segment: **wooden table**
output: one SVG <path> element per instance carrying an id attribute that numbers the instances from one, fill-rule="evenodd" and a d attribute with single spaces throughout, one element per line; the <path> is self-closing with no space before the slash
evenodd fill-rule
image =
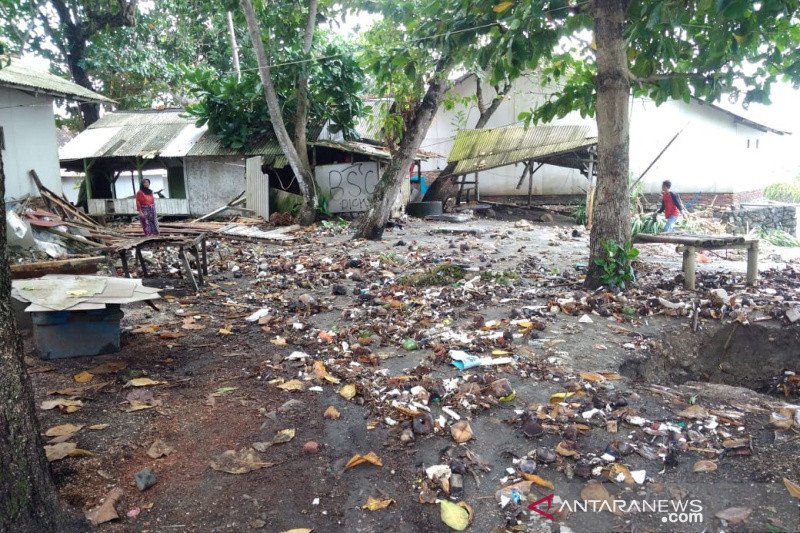
<path id="1" fill-rule="evenodd" d="M 148 276 L 147 268 L 141 251 L 143 247 L 154 244 L 169 244 L 180 247 L 178 254 L 182 266 L 183 274 L 189 284 L 196 292 L 200 285 L 204 284 L 204 275 L 208 276 L 207 261 L 206 234 L 202 233 L 193 239 L 179 236 L 161 236 L 147 237 L 121 242 L 111 247 L 111 252 L 119 255 L 125 276 L 131 278 L 127 255 L 129 251 L 133 250 L 141 268 L 143 278 Z M 187 255 L 187 251 L 195 257 L 198 274 L 198 280 L 194 275 Z"/>
<path id="2" fill-rule="evenodd" d="M 633 239 L 633 243 L 650 243 L 673 244 L 678 245 L 683 252 L 683 269 L 685 280 L 685 287 L 693 291 L 696 286 L 696 254 L 698 249 L 712 250 L 727 249 L 747 249 L 747 267 L 746 284 L 753 287 L 757 282 L 758 270 L 757 266 L 759 239 L 747 239 L 742 236 L 710 236 L 704 235 L 638 234 Z"/>

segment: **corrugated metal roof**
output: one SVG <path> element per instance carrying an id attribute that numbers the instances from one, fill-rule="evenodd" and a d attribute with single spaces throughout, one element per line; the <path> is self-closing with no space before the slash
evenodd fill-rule
<path id="1" fill-rule="evenodd" d="M 21 59 L 11 59 L 11 63 L 0 67 L 0 86 L 7 86 L 21 90 L 38 92 L 59 97 L 66 97 L 76 101 L 89 102 L 101 102 L 114 103 L 114 101 L 102 95 L 92 91 L 72 82 L 52 74 L 35 70 L 23 65 Z"/>
<path id="2" fill-rule="evenodd" d="M 595 137 L 589 136 L 590 126 L 540 126 L 526 129 L 520 125 L 501 128 L 462 131 L 457 134 L 448 160 L 458 162 L 453 174 L 463 174 L 495 168 L 529 160 L 541 161 L 572 152 L 583 152 L 598 141 Z M 582 155 L 578 155 L 572 163 L 562 166 L 573 166 L 580 169 Z M 569 163 L 568 159 L 561 157 L 559 161 Z"/>

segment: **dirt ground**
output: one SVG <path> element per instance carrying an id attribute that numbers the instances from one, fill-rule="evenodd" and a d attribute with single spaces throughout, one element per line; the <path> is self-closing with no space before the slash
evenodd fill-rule
<path id="1" fill-rule="evenodd" d="M 86 530 L 123 531 L 286 531 L 297 527 L 315 531 L 449 531 L 434 500 L 448 500 L 446 487 L 425 475 L 429 467 L 440 464 L 463 476 L 463 495 L 451 488 L 452 501 L 462 500 L 472 508 L 470 531 L 800 531 L 799 497 L 783 481 L 800 483 L 800 401 L 791 372 L 799 371 L 800 327 L 784 318 L 785 309 L 800 299 L 797 263 L 770 249 L 761 254 L 762 283 L 756 288 L 744 288 L 745 258 L 724 252 L 699 265 L 700 289 L 690 294 L 680 286 L 680 254 L 667 245 L 642 245 L 637 286 L 621 294 L 585 292 L 580 283 L 589 235 L 564 222 L 520 222 L 536 213 L 500 211 L 501 220 L 479 220 L 458 224 L 411 221 L 387 231 L 383 242 L 352 242 L 347 228 L 315 228 L 288 244 L 211 242 L 209 283 L 195 296 L 169 268 L 174 258 L 158 251 L 151 259 L 157 276 L 144 282 L 163 289 L 158 311 L 139 305 L 125 307 L 121 352 L 108 356 L 41 361 L 28 334 L 25 352 L 39 403 L 56 398 L 79 399 L 83 405 L 78 411 L 40 410 L 43 431 L 64 423 L 84 426 L 68 440 L 91 454 L 51 462 L 62 498 L 80 512 L 94 508 L 114 486 L 124 490 L 116 508 L 120 518 Z M 256 446 L 255 456 L 268 466 L 237 475 L 209 466 L 223 452 L 271 442 L 281 430 L 295 430 L 288 442 Z M 563 506 L 588 499 L 630 502 L 695 502 L 692 514 L 649 510 L 567 509 Z M 448 363 L 453 349 L 485 357 L 512 357 L 511 363 L 460 370 Z M 408 276 L 442 264 L 456 265 L 463 279 L 422 279 L 431 285 L 412 286 Z M 554 494 L 553 521 L 526 508 L 528 503 Z M 458 445 L 451 436 L 454 414 L 471 427 L 473 438 Z M 158 482 L 142 492 L 135 487 L 134 475 L 145 467 L 153 470 Z M 374 452 L 383 464 L 346 467 L 353 455 Z M 429 409 L 436 430 L 413 430 L 412 415 L 422 415 Z M 147 451 L 158 438 L 173 450 L 166 456 L 151 458 Z M 723 286 L 729 297 L 719 305 L 707 301 L 707 292 Z M 394 502 L 374 512 L 363 508 L 369 497 Z M 507 379 L 515 395 L 493 394 L 498 379 Z M 498 490 L 522 481 L 516 493 L 500 501 Z M 525 483 L 520 469 L 534 470 L 539 481 Z M 258 309 L 269 309 L 259 321 L 245 320 Z M 74 377 L 87 370 L 92 380 L 79 384 Z M 337 419 L 323 416 L 331 405 L 341 414 Z M 145 376 L 159 383 L 132 387 Z M 355 386 L 353 398 L 345 399 L 347 385 Z"/>

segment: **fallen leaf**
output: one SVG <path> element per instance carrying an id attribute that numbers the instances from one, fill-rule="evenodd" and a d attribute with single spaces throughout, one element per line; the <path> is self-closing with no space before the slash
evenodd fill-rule
<path id="1" fill-rule="evenodd" d="M 335 420 L 340 418 L 341 414 L 334 406 L 328 406 L 328 407 L 324 413 L 323 417 L 330 419 Z"/>
<path id="2" fill-rule="evenodd" d="M 165 456 L 169 455 L 174 452 L 174 448 L 170 446 L 161 439 L 156 439 L 149 447 L 146 453 L 150 458 L 155 459 Z"/>
<path id="3" fill-rule="evenodd" d="M 190 321 L 187 320 L 182 324 L 181 328 L 187 330 L 202 330 L 206 328 L 206 326 L 202 324 L 199 324 L 193 321 L 194 320 Z"/>
<path id="4" fill-rule="evenodd" d="M 116 373 L 123 369 L 127 368 L 128 363 L 123 361 L 116 360 L 114 361 L 108 361 L 99 364 L 86 371 L 95 375 Z"/>
<path id="5" fill-rule="evenodd" d="M 618 373 L 614 372 L 599 372 L 597 373 L 601 375 L 607 380 L 621 380 L 623 376 Z M 607 349 L 604 346 L 603 349 Z"/>
<path id="6" fill-rule="evenodd" d="M 440 517 L 443 523 L 452 529 L 458 531 L 462 531 L 468 528 L 470 524 L 470 514 L 463 504 L 463 502 L 453 503 L 447 500 L 440 500 Z"/>
<path id="7" fill-rule="evenodd" d="M 361 508 L 372 511 L 384 509 L 390 506 L 390 505 L 396 501 L 392 499 L 377 499 L 370 496 L 367 501 Z"/>
<path id="8" fill-rule="evenodd" d="M 752 512 L 752 509 L 747 507 L 731 507 L 716 513 L 714 516 L 733 525 L 746 521 L 749 516 Z"/>
<path id="9" fill-rule="evenodd" d="M 129 401 L 129 407 L 125 408 L 125 412 L 133 412 L 153 408 L 157 406 L 156 404 L 146 403 L 135 400 Z"/>
<path id="10" fill-rule="evenodd" d="M 292 528 L 294 529 L 286 530 L 279 533 L 312 533 L 313 530 L 309 528 Z"/>
<path id="11" fill-rule="evenodd" d="M 303 382 L 297 379 L 294 379 L 279 385 L 278 386 L 279 389 L 291 391 L 304 390 L 304 386 Z"/>
<path id="12" fill-rule="evenodd" d="M 792 497 L 796 498 L 800 498 L 800 485 L 791 481 L 787 478 L 783 478 L 783 482 L 786 488 Z"/>
<path id="13" fill-rule="evenodd" d="M 131 330 L 131 333 L 138 334 L 147 334 L 156 333 L 160 328 L 160 326 L 155 324 L 143 324 L 134 329 Z"/>
<path id="14" fill-rule="evenodd" d="M 87 429 L 92 430 L 102 430 L 107 428 L 111 425 L 107 423 L 100 423 L 102 424 L 97 424 L 89 426 L 88 427 Z"/>
<path id="15" fill-rule="evenodd" d="M 254 447 L 257 451 L 264 452 L 268 448 L 274 445 L 285 443 L 289 442 L 295 437 L 296 431 L 295 429 L 285 429 L 277 432 L 276 434 L 271 442 L 257 442 L 253 444 L 253 449 Z"/>
<path id="16" fill-rule="evenodd" d="M 335 337 L 330 333 L 326 331 L 320 331 L 318 335 L 318 337 L 322 340 L 327 343 L 332 343 Z"/>
<path id="17" fill-rule="evenodd" d="M 229 329 L 225 328 L 221 328 L 218 330 L 218 334 L 222 336 L 228 336 L 233 334 L 233 332 Z"/>
<path id="18" fill-rule="evenodd" d="M 73 376 L 73 378 L 76 382 L 80 383 L 84 383 L 88 382 L 92 380 L 94 376 L 90 373 L 86 371 L 83 371 Z"/>
<path id="19" fill-rule="evenodd" d="M 105 495 L 103 503 L 96 507 L 89 510 L 85 511 L 85 515 L 88 521 L 94 526 L 119 518 L 114 506 L 123 494 L 123 489 L 116 487 Z"/>
<path id="20" fill-rule="evenodd" d="M 590 481 L 581 489 L 580 498 L 586 501 L 606 501 L 611 502 L 612 498 L 609 492 L 601 483 Z"/>
<path id="21" fill-rule="evenodd" d="M 369 463 L 382 468 L 382 459 L 373 452 L 371 451 L 365 455 L 357 454 L 350 459 L 345 466 L 345 469 L 349 469 L 364 463 Z"/>
<path id="22" fill-rule="evenodd" d="M 236 390 L 238 390 L 238 387 L 228 386 L 224 387 L 220 387 L 211 395 L 217 397 L 225 395 Z"/>
<path id="23" fill-rule="evenodd" d="M 592 382 L 601 382 L 606 380 L 605 376 L 599 373 L 591 372 L 580 372 L 579 375 L 582 379 Z"/>
<path id="24" fill-rule="evenodd" d="M 713 472 L 717 470 L 717 464 L 715 461 L 707 460 L 699 460 L 693 464 L 693 472 L 698 473 L 709 472 Z"/>
<path id="25" fill-rule="evenodd" d="M 521 477 L 527 481 L 530 481 L 539 486 L 550 489 L 550 490 L 554 490 L 554 485 L 552 482 L 545 479 L 537 475 L 533 474 L 524 473 L 520 472 Z"/>
<path id="26" fill-rule="evenodd" d="M 45 432 L 45 436 L 50 437 L 55 437 L 74 434 L 84 427 L 84 425 L 62 424 L 50 428 Z"/>
<path id="27" fill-rule="evenodd" d="M 152 380 L 151 378 L 145 377 L 130 379 L 123 387 L 125 388 L 130 387 L 143 387 L 161 384 L 163 384 L 166 382 Z"/>
<path id="28" fill-rule="evenodd" d="M 165 331 L 159 334 L 159 338 L 164 339 L 176 339 L 181 338 L 186 336 L 186 334 L 181 332 L 177 332 Z"/>
<path id="29" fill-rule="evenodd" d="M 577 449 L 576 443 L 569 441 L 561 441 L 556 445 L 555 450 L 558 454 L 567 457 L 571 457 L 579 455 Z"/>
<path id="30" fill-rule="evenodd" d="M 327 381 L 331 383 L 336 384 L 340 383 L 339 379 L 329 374 L 323 362 L 321 361 L 314 361 L 312 372 L 315 378 Z"/>
<path id="31" fill-rule="evenodd" d="M 270 341 L 273 345 L 280 346 L 286 346 L 287 342 L 285 338 L 281 337 L 276 337 Z"/>
<path id="32" fill-rule="evenodd" d="M 620 463 L 613 463 L 609 469 L 609 476 L 611 480 L 617 482 L 622 481 L 629 485 L 635 485 L 636 483 L 628 467 Z M 620 475 L 622 476 L 620 481 Z"/>
<path id="33" fill-rule="evenodd" d="M 708 417 L 708 411 L 704 407 L 694 404 L 696 405 L 691 405 L 685 409 L 677 413 L 677 416 L 684 418 L 695 419 L 704 419 Z"/>
<path id="34" fill-rule="evenodd" d="M 49 395 L 59 394 L 72 396 L 81 395 L 90 392 L 97 392 L 111 384 L 111 382 L 100 382 L 96 383 L 89 383 L 84 385 L 47 391 Z"/>
<path id="35" fill-rule="evenodd" d="M 560 393 L 556 393 L 551 396 L 549 400 L 549 404 L 557 404 L 576 394 L 573 392 L 562 392 Z"/>
<path id="36" fill-rule="evenodd" d="M 233 474 L 242 474 L 259 469 L 274 466 L 276 463 L 265 462 L 260 460 L 255 451 L 251 448 L 243 448 L 237 451 L 233 450 L 227 450 L 215 458 L 210 461 L 210 467 L 215 470 Z"/>
<path id="37" fill-rule="evenodd" d="M 40 406 L 41 410 L 51 410 L 57 407 L 63 412 L 70 413 L 77 411 L 84 405 L 80 400 L 71 400 L 63 398 L 58 398 L 51 400 L 43 400 Z"/>
<path id="38" fill-rule="evenodd" d="M 339 389 L 338 394 L 347 400 L 351 400 L 356 394 L 356 388 L 355 384 L 348 384 L 343 386 L 343 387 Z"/>
<path id="39" fill-rule="evenodd" d="M 457 444 L 462 444 L 472 439 L 474 435 L 472 430 L 467 420 L 460 420 L 451 426 L 451 435 L 454 440 Z"/>
<path id="40" fill-rule="evenodd" d="M 63 442 L 52 445 L 45 445 L 44 448 L 47 459 L 50 462 L 60 460 L 66 457 L 76 457 L 89 455 L 93 455 L 93 453 L 87 450 L 77 448 L 76 443 L 67 442 Z"/>

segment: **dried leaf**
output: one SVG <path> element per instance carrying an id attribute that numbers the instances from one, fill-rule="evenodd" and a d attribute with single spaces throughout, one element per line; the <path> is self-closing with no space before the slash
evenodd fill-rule
<path id="1" fill-rule="evenodd" d="M 340 418 L 341 414 L 334 406 L 328 406 L 328 407 L 324 413 L 323 417 L 330 419 L 335 420 Z"/>
<path id="2" fill-rule="evenodd" d="M 156 439 L 149 447 L 146 453 L 150 458 L 155 459 L 165 456 L 169 455 L 174 452 L 174 448 L 170 446 L 160 439 Z"/>
<path id="3" fill-rule="evenodd" d="M 558 454 L 567 457 L 573 457 L 579 455 L 577 450 L 577 446 L 574 442 L 568 441 L 561 441 L 556 445 L 555 450 Z"/>
<path id="4" fill-rule="evenodd" d="M 186 334 L 181 332 L 164 331 L 159 334 L 159 338 L 168 340 L 171 339 L 176 339 L 181 338 L 186 336 Z"/>
<path id="5" fill-rule="evenodd" d="M 313 364 L 312 374 L 313 372 L 314 377 L 320 380 L 324 380 L 334 384 L 340 383 L 339 379 L 329 374 L 323 362 L 321 361 L 315 361 Z"/>
<path id="6" fill-rule="evenodd" d="M 73 378 L 76 382 L 80 383 L 84 383 L 88 382 L 92 380 L 94 376 L 90 373 L 86 371 L 83 371 L 73 376 Z"/>
<path id="7" fill-rule="evenodd" d="M 537 475 L 520 472 L 520 476 L 527 481 L 530 481 L 539 486 L 550 489 L 550 490 L 554 490 L 554 485 L 552 482 L 545 479 Z"/>
<path id="8" fill-rule="evenodd" d="M 202 324 L 199 324 L 193 321 L 194 320 L 189 321 L 187 320 L 182 324 L 181 328 L 187 330 L 202 330 L 206 328 L 206 326 Z"/>
<path id="9" fill-rule="evenodd" d="M 128 364 L 127 362 L 116 360 L 111 361 L 107 361 L 103 363 L 96 365 L 86 371 L 95 375 L 116 373 L 123 369 L 127 368 Z"/>
<path id="10" fill-rule="evenodd" d="M 71 400 L 63 398 L 58 398 L 51 400 L 43 400 L 40 406 L 41 410 L 50 410 L 58 407 L 62 412 L 71 413 L 77 411 L 84 405 L 80 400 Z"/>
<path id="11" fill-rule="evenodd" d="M 243 448 L 238 451 L 232 450 L 227 450 L 215 458 L 210 461 L 210 467 L 215 470 L 233 474 L 242 474 L 259 469 L 274 466 L 276 463 L 265 462 L 260 460 L 255 451 L 251 448 Z"/>
<path id="12" fill-rule="evenodd" d="M 281 337 L 276 337 L 270 341 L 273 345 L 280 346 L 286 346 L 287 342 L 285 338 Z"/>
<path id="13" fill-rule="evenodd" d="M 716 513 L 715 517 L 725 521 L 732 525 L 746 521 L 749 516 L 752 512 L 752 508 L 744 507 L 731 507 Z"/>
<path id="14" fill-rule="evenodd" d="M 369 463 L 382 468 L 382 459 L 373 452 L 371 451 L 365 455 L 357 454 L 352 457 L 345 466 L 345 469 L 349 469 L 364 463 Z"/>
<path id="15" fill-rule="evenodd" d="M 549 400 L 549 404 L 557 404 L 563 402 L 568 398 L 576 394 L 573 392 L 563 392 L 559 393 L 556 393 L 551 396 Z"/>
<path id="16" fill-rule="evenodd" d="M 123 489 L 116 487 L 105 495 L 103 503 L 96 507 L 89 510 L 85 511 L 85 515 L 88 521 L 94 526 L 119 518 L 114 506 L 123 494 Z"/>
<path id="17" fill-rule="evenodd" d="M 451 426 L 451 435 L 454 440 L 457 444 L 462 444 L 472 439 L 474 435 L 470 425 L 467 420 L 460 420 Z"/>
<path id="18" fill-rule="evenodd" d="M 280 533 L 312 533 L 313 530 L 309 528 L 294 528 L 292 529 L 284 531 Z"/>
<path id="19" fill-rule="evenodd" d="M 791 481 L 787 478 L 783 478 L 783 482 L 786 488 L 792 497 L 800 499 L 800 485 Z"/>
<path id="20" fill-rule="evenodd" d="M 279 385 L 277 387 L 283 390 L 293 391 L 304 390 L 304 386 L 303 382 L 297 379 L 294 379 Z"/>
<path id="21" fill-rule="evenodd" d="M 143 387 L 155 385 L 167 383 L 166 382 L 153 380 L 147 377 L 141 377 L 129 380 L 124 386 L 124 388 L 131 387 Z"/>
<path id="22" fill-rule="evenodd" d="M 52 390 L 48 391 L 49 395 L 57 394 L 74 396 L 77 395 L 81 395 L 90 392 L 97 392 L 111 384 L 111 382 L 101 382 L 97 383 L 91 383 L 80 386 L 61 388 L 63 389 Z"/>
<path id="23" fill-rule="evenodd" d="M 76 443 L 66 442 L 44 446 L 45 453 L 48 461 L 51 462 L 62 459 L 66 457 L 76 457 L 88 455 L 93 455 L 93 453 L 87 450 L 77 448 Z"/>
<path id="24" fill-rule="evenodd" d="M 347 384 L 342 387 L 338 392 L 338 394 L 347 400 L 351 400 L 356 394 L 356 388 L 355 384 Z"/>
<path id="25" fill-rule="evenodd" d="M 111 425 L 107 423 L 100 423 L 102 424 L 97 424 L 89 426 L 88 427 L 87 429 L 92 430 L 102 430 L 107 428 Z"/>
<path id="26" fill-rule="evenodd" d="M 273 439 L 273 444 L 278 444 L 285 443 L 290 441 L 294 438 L 296 433 L 296 429 L 285 429 L 278 431 Z"/>
<path id="27" fill-rule="evenodd" d="M 629 469 L 624 465 L 620 463 L 613 463 L 609 469 L 609 476 L 612 481 L 619 482 L 621 481 L 629 485 L 635 485 L 636 483 Z M 622 476 L 620 479 L 620 475 Z"/>
<path id="28" fill-rule="evenodd" d="M 377 499 L 370 496 L 367 501 L 361 508 L 372 511 L 384 509 L 390 506 L 390 505 L 396 501 L 392 499 Z"/>
<path id="29" fill-rule="evenodd" d="M 133 412 L 153 408 L 158 405 L 154 403 L 148 403 L 142 402 L 135 400 L 129 401 L 129 407 L 125 408 L 125 412 Z"/>
<path id="30" fill-rule="evenodd" d="M 238 387 L 228 386 L 224 387 L 220 387 L 211 395 L 217 397 L 225 395 L 236 390 L 238 390 Z"/>
<path id="31" fill-rule="evenodd" d="M 582 500 L 589 501 L 606 501 L 611 502 L 612 498 L 609 492 L 601 483 L 590 481 L 582 488 L 580 495 Z"/>
<path id="32" fill-rule="evenodd" d="M 678 416 L 683 418 L 696 419 L 704 419 L 708 417 L 708 411 L 704 407 L 694 404 L 696 405 L 691 405 L 685 409 L 676 414 Z"/>
<path id="33" fill-rule="evenodd" d="M 160 326 L 155 324 L 143 324 L 132 330 L 131 329 L 131 333 L 138 334 L 147 334 L 156 333 L 160 328 Z"/>
<path id="34" fill-rule="evenodd" d="M 601 382 L 606 380 L 605 376 L 599 373 L 591 372 L 580 372 L 579 375 L 582 379 L 592 382 Z"/>
<path id="35" fill-rule="evenodd" d="M 715 461 L 707 460 L 700 460 L 694 463 L 693 472 L 697 473 L 712 472 L 717 471 L 717 464 Z"/>
<path id="36" fill-rule="evenodd" d="M 50 428 L 45 432 L 45 436 L 50 437 L 56 437 L 68 435 L 72 435 L 76 433 L 85 426 L 84 425 L 62 424 Z"/>
<path id="37" fill-rule="evenodd" d="M 218 330 L 218 334 L 222 336 L 228 336 L 234 334 L 232 333 L 234 332 L 229 329 L 225 328 L 221 328 Z"/>

